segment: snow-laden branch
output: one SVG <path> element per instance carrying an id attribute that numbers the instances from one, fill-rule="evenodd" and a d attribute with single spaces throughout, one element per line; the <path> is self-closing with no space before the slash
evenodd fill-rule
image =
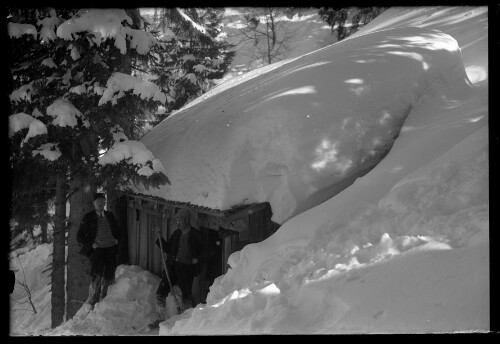
<path id="1" fill-rule="evenodd" d="M 123 161 L 131 165 L 139 167 L 137 174 L 148 177 L 157 172 L 161 172 L 165 174 L 165 170 L 162 164 L 159 160 L 154 158 L 153 153 L 141 142 L 133 140 L 124 141 L 115 143 L 111 149 L 98 159 L 98 163 L 103 166 L 108 165 L 114 165 Z"/>
<path id="2" fill-rule="evenodd" d="M 83 116 L 81 112 L 71 103 L 67 100 L 63 99 L 56 99 L 47 109 L 47 115 L 54 117 L 52 124 L 63 127 L 67 126 L 74 127 L 78 124 L 77 118 Z M 83 125 L 88 128 L 91 126 L 88 120 L 83 120 Z"/>
<path id="3" fill-rule="evenodd" d="M 36 40 L 37 36 L 37 31 L 35 26 L 30 24 L 22 24 L 10 22 L 8 24 L 8 33 L 10 37 L 14 38 L 18 38 L 24 35 L 32 35 Z"/>
<path id="4" fill-rule="evenodd" d="M 138 53 L 143 55 L 148 53 L 152 47 L 159 44 L 152 33 L 141 30 L 137 30 L 121 24 L 125 21 L 132 25 L 132 20 L 123 9 L 89 9 L 87 10 L 81 10 L 72 18 L 61 24 L 57 29 L 57 36 L 67 40 L 73 40 L 79 38 L 79 33 L 86 32 L 93 34 L 95 36 L 90 40 L 98 46 L 104 41 L 108 39 L 114 39 L 115 45 L 123 55 L 127 52 L 127 47 L 126 40 L 130 40 L 130 48 L 135 49 Z"/>
<path id="5" fill-rule="evenodd" d="M 30 102 L 31 102 L 31 96 L 33 93 L 33 82 L 30 83 L 25 85 L 23 85 L 17 89 L 12 92 L 9 97 L 12 102 L 19 102 L 24 100 Z"/>
<path id="6" fill-rule="evenodd" d="M 34 156 L 39 155 L 43 156 L 44 158 L 50 161 L 54 161 L 58 159 L 62 154 L 57 144 L 51 143 L 45 143 L 47 144 L 43 144 L 36 149 L 32 151 L 32 155 Z"/>
<path id="7" fill-rule="evenodd" d="M 9 116 L 9 137 L 11 137 L 17 132 L 23 129 L 28 128 L 29 128 L 30 124 L 34 119 L 32 116 L 22 112 Z"/>
<path id="8" fill-rule="evenodd" d="M 194 28 L 200 32 L 205 35 L 207 34 L 207 29 L 201 25 L 193 21 L 189 16 L 185 14 L 183 10 L 179 8 L 176 8 L 177 11 L 185 21 L 189 22 L 193 28 Z"/>
<path id="9" fill-rule="evenodd" d="M 125 96 L 124 92 L 132 90 L 133 94 L 137 95 L 142 99 L 151 99 L 165 104 L 166 98 L 165 94 L 161 92 L 158 86 L 149 81 L 145 81 L 137 77 L 122 73 L 116 72 L 107 80 L 107 86 L 98 104 L 102 105 L 110 101 L 114 105 L 116 104 L 118 99 Z"/>

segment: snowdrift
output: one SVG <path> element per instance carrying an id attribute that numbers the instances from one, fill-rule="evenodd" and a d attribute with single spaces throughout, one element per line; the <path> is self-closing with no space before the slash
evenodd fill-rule
<path id="1" fill-rule="evenodd" d="M 52 261 L 52 244 L 40 244 L 34 249 L 30 249 L 29 245 L 24 249 L 19 249 L 10 253 L 9 262 L 9 268 L 15 272 L 16 282 L 13 292 L 10 296 L 10 318 L 10 333 L 30 333 L 42 328 L 50 327 L 51 307 L 50 269 L 50 265 Z M 28 287 L 31 294 L 31 301 L 35 308 L 37 313 L 35 314 L 30 304 L 28 295 L 22 284 L 24 284 Z"/>
<path id="2" fill-rule="evenodd" d="M 87 305 L 82 306 L 72 319 L 53 330 L 48 330 L 43 334 L 52 336 L 67 335 L 132 335 L 145 328 L 148 323 L 152 322 L 156 319 L 155 298 L 155 293 L 161 279 L 138 266 L 119 265 L 115 274 L 116 283 L 109 287 L 107 296 L 103 300 L 96 304 L 92 311 Z M 169 318 L 177 313 L 175 302 L 170 294 L 167 300 L 167 309 Z"/>
<path id="3" fill-rule="evenodd" d="M 375 73 L 384 65 L 379 61 L 390 60 L 393 67 L 379 85 L 392 91 L 393 101 L 381 104 L 407 104 L 406 114 L 400 116 L 402 125 L 390 151 L 373 169 L 332 198 L 286 221 L 275 234 L 263 242 L 248 245 L 229 258 L 231 269 L 212 284 L 206 305 L 179 319 L 172 319 L 162 324 L 160 334 L 327 333 L 405 333 L 488 330 L 489 326 L 489 265 L 488 112 L 488 89 L 482 79 L 473 86 L 465 74 L 464 64 L 485 71 L 480 47 L 476 56 L 469 51 L 466 64 L 456 41 L 444 33 L 413 28 L 401 28 L 369 33 L 365 31 L 344 42 L 310 55 L 325 53 L 329 49 L 348 47 L 344 53 L 363 51 L 363 44 L 369 47 L 363 61 L 376 60 L 363 76 Z M 422 10 L 391 11 L 384 18 L 390 22 L 421 16 Z M 464 8 L 437 22 L 460 24 L 458 17 L 476 16 L 482 12 Z M 398 59 L 409 59 L 420 64 L 415 74 L 398 69 Z M 484 28 L 478 29 L 482 20 L 476 20 L 475 35 L 468 35 L 468 48 L 483 40 Z M 435 9 L 425 15 L 431 22 L 433 14 L 441 15 L 443 11 Z M 357 68 L 345 69 L 354 77 L 358 72 Z M 390 78 L 401 88 L 396 89 Z"/>
<path id="4" fill-rule="evenodd" d="M 466 87 L 467 79 L 456 39 L 439 31 L 416 28 L 398 28 L 374 33 L 332 45 L 299 58 L 250 73 L 239 80 L 221 85 L 165 120 L 144 136 L 141 140 L 163 164 L 172 184 L 158 189 L 137 191 L 169 199 L 217 209 L 226 209 L 240 203 L 270 202 L 273 212 L 273 220 L 279 223 L 332 197 L 374 167 L 389 151 L 406 117 L 421 98 L 433 94 L 435 85 L 451 82 Z"/>

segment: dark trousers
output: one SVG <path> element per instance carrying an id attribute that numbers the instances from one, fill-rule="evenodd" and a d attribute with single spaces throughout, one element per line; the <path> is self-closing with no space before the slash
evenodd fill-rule
<path id="1" fill-rule="evenodd" d="M 114 280 L 115 273 L 117 266 L 117 261 L 118 245 L 107 248 L 95 248 L 92 253 L 90 257 L 90 277 L 101 277 L 107 280 Z"/>
<path id="2" fill-rule="evenodd" d="M 89 289 L 89 294 L 86 303 L 93 305 L 103 299 L 107 294 L 108 286 L 114 283 L 115 272 L 117 267 L 117 258 L 118 246 L 116 245 L 109 248 L 98 248 L 94 249 L 90 257 L 90 269 L 91 283 Z"/>
<path id="3" fill-rule="evenodd" d="M 175 262 L 171 268 L 169 268 L 169 275 L 171 279 L 172 285 L 178 285 L 181 290 L 183 299 L 192 301 L 191 298 L 191 294 L 192 286 L 195 275 L 195 269 L 194 265 Z M 167 277 L 163 272 L 161 281 L 158 288 L 156 292 L 157 304 L 161 306 L 165 307 L 165 301 L 167 296 L 170 291 L 170 286 Z"/>

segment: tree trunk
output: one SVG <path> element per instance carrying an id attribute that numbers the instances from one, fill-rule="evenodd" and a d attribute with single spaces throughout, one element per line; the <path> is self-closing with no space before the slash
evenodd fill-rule
<path id="1" fill-rule="evenodd" d="M 119 245 L 118 264 L 128 264 L 128 240 L 127 225 L 126 218 L 127 220 L 126 209 L 127 211 L 126 197 L 124 196 L 119 197 L 119 195 L 117 192 L 116 183 L 109 177 L 106 182 L 107 203 L 106 207 L 108 211 L 112 212 L 115 217 L 122 232 L 122 236 L 121 241 Z"/>
<path id="2" fill-rule="evenodd" d="M 53 255 L 51 281 L 51 327 L 54 328 L 58 326 L 63 322 L 65 309 L 65 291 L 64 287 L 65 283 L 65 230 L 66 208 L 65 178 L 63 173 L 61 173 L 57 176 L 56 187 L 55 212 L 54 219 L 53 242 Z"/>
<path id="3" fill-rule="evenodd" d="M 95 186 L 93 182 L 90 178 L 78 177 L 74 177 L 70 184 L 71 195 L 70 200 L 69 231 L 68 236 L 68 257 L 67 282 L 66 289 L 67 293 L 66 316 L 67 320 L 71 319 L 84 303 L 88 296 L 88 290 L 90 283 L 89 268 L 90 270 L 88 258 L 79 254 L 80 248 L 76 238 L 79 226 L 83 215 L 93 210 L 93 195 L 95 191 Z"/>
<path id="4" fill-rule="evenodd" d="M 106 210 L 112 212 L 116 219 L 116 215 L 117 197 L 116 186 L 114 182 L 113 182 L 111 178 L 108 178 L 106 182 L 106 198 L 107 196 L 106 205 Z"/>

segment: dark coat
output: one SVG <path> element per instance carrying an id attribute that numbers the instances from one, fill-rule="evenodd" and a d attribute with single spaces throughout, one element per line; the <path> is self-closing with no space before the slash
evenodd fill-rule
<path id="1" fill-rule="evenodd" d="M 199 275 L 200 271 L 200 262 L 203 258 L 204 250 L 204 242 L 205 242 L 203 234 L 195 228 L 191 228 L 190 232 L 188 234 L 188 243 L 190 247 L 192 258 L 195 258 L 199 261 L 194 265 L 195 271 L 195 275 Z M 168 241 L 165 241 L 161 236 L 163 250 L 166 254 L 167 264 L 169 271 L 173 264 L 178 251 L 180 242 L 180 237 L 182 232 L 179 228 L 173 232 Z M 159 247 L 159 241 L 157 238 L 156 243 Z"/>
<path id="2" fill-rule="evenodd" d="M 78 231 L 77 236 L 77 240 L 81 247 L 80 254 L 85 256 L 90 257 L 93 250 L 92 246 L 96 237 L 97 233 L 97 224 L 98 216 L 95 210 L 84 215 L 81 221 Z M 122 237 L 122 233 L 114 216 L 111 212 L 103 211 L 110 226 L 113 237 L 114 237 L 119 243 Z"/>

